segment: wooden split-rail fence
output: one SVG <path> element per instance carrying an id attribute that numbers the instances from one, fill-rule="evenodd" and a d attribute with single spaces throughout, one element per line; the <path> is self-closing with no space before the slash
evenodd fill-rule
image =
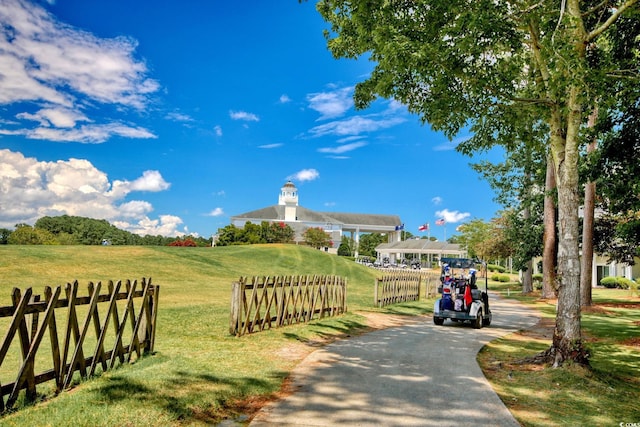
<path id="1" fill-rule="evenodd" d="M 430 272 L 423 272 L 408 271 L 404 272 L 396 272 L 388 274 L 376 279 L 374 291 L 374 305 L 380 307 L 403 302 L 412 301 L 419 301 L 421 294 L 422 283 L 425 283 L 425 295 L 428 297 L 435 294 L 439 280 L 438 274 Z"/>
<path id="2" fill-rule="evenodd" d="M 340 315 L 347 311 L 346 297 L 347 279 L 336 276 L 319 276 L 289 276 L 253 277 L 250 281 L 245 277 L 241 277 L 239 281 L 233 283 L 232 289 L 230 325 L 230 334 L 238 336 L 271 328 L 305 322 L 324 317 Z"/>
<path id="3" fill-rule="evenodd" d="M 0 389 L 0 412 L 12 409 L 21 391 L 25 390 L 27 402 L 36 398 L 36 385 L 55 380 L 55 394 L 70 387 L 75 373 L 79 372 L 83 379 L 95 374 L 97 369 L 104 371 L 112 369 L 118 364 L 128 363 L 153 350 L 154 346 L 158 305 L 159 286 L 151 284 L 151 279 L 142 279 L 140 287 L 137 281 L 113 282 L 109 280 L 106 293 L 101 293 L 102 285 L 89 283 L 87 296 L 78 296 L 78 281 L 66 285 L 63 296 L 61 287 L 45 287 L 44 296 L 34 295 L 31 287 L 24 291 L 14 288 L 12 295 L 13 305 L 0 307 L 0 325 L 7 327 L 0 349 Z M 16 367 L 14 381 L 4 383 L 6 373 Z M 36 372 L 36 367 L 44 366 L 43 370 Z M 65 325 L 62 330 L 57 329 L 59 324 Z M 19 342 L 12 347 L 14 340 Z"/>

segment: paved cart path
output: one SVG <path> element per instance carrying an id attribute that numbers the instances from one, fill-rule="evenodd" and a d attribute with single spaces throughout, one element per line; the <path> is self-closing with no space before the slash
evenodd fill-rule
<path id="1" fill-rule="evenodd" d="M 275 426 L 450 426 L 520 426 L 485 379 L 476 361 L 477 352 L 488 342 L 509 333 L 533 326 L 539 319 L 534 311 L 515 301 L 499 299 L 491 295 L 492 325 L 478 330 L 446 320 L 444 326 L 435 326 L 430 317 L 407 325 L 373 332 L 333 343 L 310 354 L 292 372 L 292 394 L 281 400 L 269 404 L 258 413 L 250 425 L 254 427 Z"/>

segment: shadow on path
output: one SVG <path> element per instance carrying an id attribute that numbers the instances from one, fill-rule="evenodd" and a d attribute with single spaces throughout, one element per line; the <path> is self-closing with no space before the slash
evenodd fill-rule
<path id="1" fill-rule="evenodd" d="M 310 354 L 292 373 L 292 394 L 281 400 L 269 404 L 258 413 L 250 425 L 254 427 L 277 426 L 476 426 L 480 425 L 519 426 L 485 378 L 476 361 L 477 352 L 488 342 L 514 331 L 530 328 L 539 320 L 536 312 L 515 301 L 500 299 L 492 295 L 491 304 L 493 319 L 491 326 L 476 330 L 467 325 L 446 321 L 443 327 L 434 325 L 430 318 L 420 322 L 378 331 L 333 343 Z"/>

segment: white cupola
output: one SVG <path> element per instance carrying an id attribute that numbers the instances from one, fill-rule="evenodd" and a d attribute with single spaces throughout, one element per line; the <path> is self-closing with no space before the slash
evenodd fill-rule
<path id="1" fill-rule="evenodd" d="M 285 207 L 285 221 L 297 221 L 296 212 L 296 208 L 298 205 L 298 194 L 296 186 L 290 181 L 287 181 L 282 188 L 279 196 L 279 200 L 278 204 Z"/>

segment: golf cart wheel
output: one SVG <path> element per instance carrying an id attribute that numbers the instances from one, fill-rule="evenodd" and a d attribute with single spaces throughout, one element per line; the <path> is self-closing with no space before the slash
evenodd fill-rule
<path id="1" fill-rule="evenodd" d="M 490 326 L 491 322 L 491 318 L 490 317 L 487 317 L 483 318 L 483 326 L 487 327 Z"/>
<path id="2" fill-rule="evenodd" d="M 479 310 L 477 314 L 476 318 L 473 322 L 473 328 L 475 329 L 479 329 L 483 327 L 484 321 L 483 317 L 482 310 Z"/>
<path id="3" fill-rule="evenodd" d="M 440 326 L 444 324 L 444 318 L 437 317 L 433 317 L 433 320 L 434 324 Z"/>

